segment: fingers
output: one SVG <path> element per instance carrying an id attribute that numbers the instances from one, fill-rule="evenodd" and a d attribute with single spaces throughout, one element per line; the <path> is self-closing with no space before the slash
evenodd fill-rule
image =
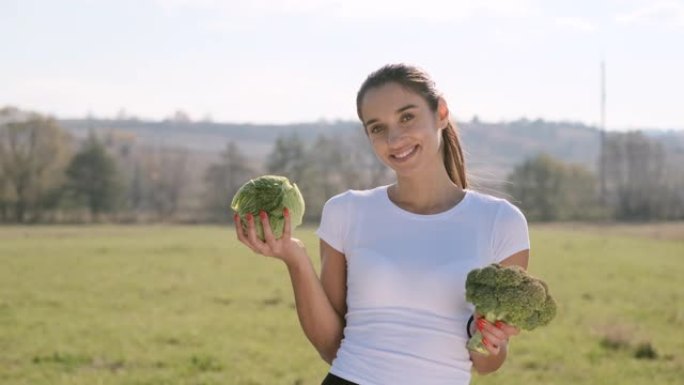
<path id="1" fill-rule="evenodd" d="M 267 247 L 267 245 L 258 238 L 257 239 L 254 219 L 252 213 L 247 213 L 245 216 L 247 224 L 246 237 L 245 244 L 256 253 L 264 254 Z"/>
<path id="2" fill-rule="evenodd" d="M 283 234 L 281 238 L 277 239 L 270 224 L 269 215 L 263 211 L 259 212 L 259 223 L 252 214 L 247 213 L 242 220 L 238 214 L 234 215 L 237 236 L 240 242 L 249 247 L 253 252 L 267 256 L 274 257 L 282 259 L 289 252 L 295 251 L 299 252 L 305 248 L 301 241 L 291 238 L 291 227 L 290 214 L 288 210 L 284 208 L 283 213 L 285 220 L 283 228 Z M 261 223 L 263 231 L 263 241 L 257 237 L 256 226 Z"/>
<path id="3" fill-rule="evenodd" d="M 483 337 L 482 342 L 485 348 L 492 355 L 497 355 L 500 353 L 502 345 L 498 345 L 493 342 L 490 341 L 487 337 Z"/>
<path id="4" fill-rule="evenodd" d="M 266 244 L 257 237 L 256 232 L 255 219 L 251 213 L 246 213 L 246 217 L 248 225 L 247 233 L 249 242 L 258 253 L 263 253 L 266 246 Z"/>
<path id="5" fill-rule="evenodd" d="M 520 329 L 511 325 L 508 324 L 502 321 L 496 321 L 494 324 L 495 327 L 499 329 L 505 333 L 507 337 L 518 335 L 520 333 Z"/>
<path id="6" fill-rule="evenodd" d="M 480 318 L 477 322 L 477 326 L 480 331 L 485 335 L 492 337 L 497 340 L 506 340 L 508 337 L 505 332 L 486 320 L 485 318 Z"/>
<path id="7" fill-rule="evenodd" d="M 257 250 L 252 246 L 245 233 L 245 229 L 243 227 L 239 214 L 235 213 L 234 215 L 234 219 L 235 227 L 237 235 L 239 241 L 244 244 L 252 250 L 253 252 L 257 252 Z"/>
<path id="8" fill-rule="evenodd" d="M 239 214 L 235 213 L 233 217 L 234 220 L 236 233 L 239 240 L 243 243 L 247 244 L 247 240 L 244 231 Z"/>
<path id="9" fill-rule="evenodd" d="M 272 250 L 275 249 L 275 238 L 272 231 L 268 217 L 267 213 L 264 211 L 260 211 L 260 220 L 262 225 L 264 237 L 266 243 Z"/>
<path id="10" fill-rule="evenodd" d="M 520 333 L 520 329 L 505 323 L 506 322 L 498 321 L 495 324 L 497 328 L 501 329 L 507 336 L 514 336 L 519 334 Z"/>
<path id="11" fill-rule="evenodd" d="M 291 221 L 288 208 L 286 206 L 283 210 L 283 214 L 285 222 L 284 225 L 282 239 L 285 240 L 289 240 L 291 237 Z"/>
<path id="12" fill-rule="evenodd" d="M 501 348 L 507 344 L 509 336 L 504 330 L 489 322 L 484 318 L 479 318 L 477 321 L 477 327 L 483 336 L 482 342 L 485 347 L 491 354 L 496 355 L 500 352 Z M 500 326 L 502 323 L 497 322 Z"/>

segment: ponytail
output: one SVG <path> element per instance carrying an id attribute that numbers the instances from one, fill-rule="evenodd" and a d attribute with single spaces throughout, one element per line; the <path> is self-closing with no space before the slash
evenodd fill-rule
<path id="1" fill-rule="evenodd" d="M 459 137 L 455 124 L 450 121 L 442 131 L 443 145 L 443 160 L 448 175 L 452 182 L 464 189 L 468 187 L 466 174 L 464 157 Z"/>

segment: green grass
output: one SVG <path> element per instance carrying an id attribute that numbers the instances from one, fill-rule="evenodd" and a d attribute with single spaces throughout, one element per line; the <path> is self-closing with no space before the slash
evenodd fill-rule
<path id="1" fill-rule="evenodd" d="M 302 384 L 319 384 L 328 369 L 305 338 L 298 325 L 287 271 L 280 262 L 253 254 L 237 243 L 230 227 L 120 226 L 75 227 L 0 227 L 0 384 Z M 684 242 L 617 236 L 603 237 L 592 233 L 532 228 L 532 272 L 548 281 L 560 305 L 558 317 L 550 326 L 514 337 L 507 362 L 498 373 L 482 377 L 475 376 L 473 384 L 681 384 L 684 367 Z M 317 261 L 317 240 L 310 228 L 298 232 Z"/>

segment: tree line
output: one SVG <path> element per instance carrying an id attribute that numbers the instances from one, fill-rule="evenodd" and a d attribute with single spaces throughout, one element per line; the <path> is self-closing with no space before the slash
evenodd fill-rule
<path id="1" fill-rule="evenodd" d="M 561 162 L 546 154 L 541 154 L 518 164 L 508 178 L 506 190 L 530 219 L 544 221 L 573 220 L 601 220 L 634 221 L 679 220 L 684 219 L 684 170 L 677 163 L 670 160 L 662 144 L 651 139 L 639 131 L 621 133 L 609 133 L 596 169 L 603 167 L 605 180 L 601 181 L 601 172 L 595 173 L 583 166 Z"/>
<path id="2" fill-rule="evenodd" d="M 307 203 L 306 220 L 318 219 L 323 205 L 328 198 L 346 187 L 358 189 L 389 182 L 390 173 L 374 157 L 363 136 L 341 140 L 337 137 L 320 135 L 313 143 L 293 134 L 277 138 L 267 158 L 262 161 L 251 158 L 241 150 L 238 142 L 228 142 L 218 158 L 208 155 L 203 158 L 182 148 L 136 144 L 127 134 L 115 131 L 99 137 L 92 131 L 84 141 L 72 137 L 52 118 L 7 107 L 0 110 L 0 222 L 13 223 L 158 222 L 221 222 L 229 218 L 229 203 L 238 188 L 250 179 L 266 173 L 285 175 L 299 185 Z"/>
<path id="3" fill-rule="evenodd" d="M 79 223 L 100 221 L 124 223 L 170 221 L 175 222 L 224 222 L 228 220 L 230 200 L 239 187 L 250 179 L 267 173 L 287 176 L 298 185 L 306 201 L 306 221 L 318 221 L 324 203 L 330 197 L 347 189 L 365 189 L 392 182 L 392 172 L 377 160 L 362 130 L 352 135 L 319 135 L 312 143 L 295 134 L 282 135 L 276 139 L 266 159 L 253 159 L 241 149 L 239 142 L 228 142 L 217 160 L 214 156 L 198 157 L 181 148 L 139 145 L 124 133 L 114 132 L 99 137 L 91 132 L 86 139 L 79 140 L 67 134 L 54 119 L 35 113 L 4 107 L 0 112 L 0 221 L 6 223 Z M 609 133 L 604 149 L 605 188 L 601 190 L 599 176 L 585 166 L 563 162 L 547 154 L 535 154 L 514 168 L 503 183 L 473 186 L 508 198 L 520 207 L 531 221 L 586 220 L 672 220 L 684 218 L 684 174 L 667 159 L 668 155 L 660 144 L 638 132 Z"/>

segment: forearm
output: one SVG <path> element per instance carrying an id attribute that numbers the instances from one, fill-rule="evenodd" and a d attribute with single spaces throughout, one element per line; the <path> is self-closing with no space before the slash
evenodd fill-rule
<path id="1" fill-rule="evenodd" d="M 337 313 L 328 298 L 308 256 L 300 258 L 296 262 L 287 264 L 293 288 L 297 312 L 301 326 L 306 336 L 326 362 L 331 363 L 335 356 L 342 338 L 344 325 L 342 316 Z"/>

